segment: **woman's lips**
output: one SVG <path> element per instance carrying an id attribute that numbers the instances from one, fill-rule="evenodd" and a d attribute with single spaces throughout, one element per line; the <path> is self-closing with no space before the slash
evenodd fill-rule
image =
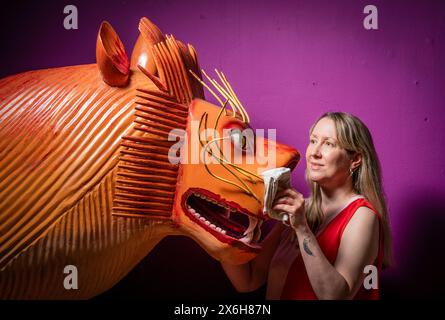
<path id="1" fill-rule="evenodd" d="M 322 168 L 323 166 L 323 165 L 315 163 L 310 163 L 310 168 L 313 170 L 318 170 Z"/>

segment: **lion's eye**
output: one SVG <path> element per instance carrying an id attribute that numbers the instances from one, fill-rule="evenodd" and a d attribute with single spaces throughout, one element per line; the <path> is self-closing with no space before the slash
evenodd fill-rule
<path id="1" fill-rule="evenodd" d="M 231 141 L 233 142 L 236 147 L 241 148 L 242 148 L 243 143 L 243 139 L 245 142 L 245 136 L 244 138 L 240 129 L 232 129 L 229 133 Z"/>
<path id="2" fill-rule="evenodd" d="M 249 149 L 248 146 L 248 141 L 245 135 L 243 135 L 242 131 L 239 129 L 232 129 L 229 133 L 231 141 L 232 141 L 235 147 L 240 149 L 244 151 L 246 151 Z"/>

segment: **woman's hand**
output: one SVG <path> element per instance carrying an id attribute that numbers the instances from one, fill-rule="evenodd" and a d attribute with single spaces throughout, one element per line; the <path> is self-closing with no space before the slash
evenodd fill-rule
<path id="1" fill-rule="evenodd" d="M 286 213 L 289 215 L 290 222 L 291 228 L 295 229 L 306 226 L 305 205 L 305 201 L 303 195 L 292 188 L 288 188 L 277 193 L 273 205 L 272 209 Z"/>

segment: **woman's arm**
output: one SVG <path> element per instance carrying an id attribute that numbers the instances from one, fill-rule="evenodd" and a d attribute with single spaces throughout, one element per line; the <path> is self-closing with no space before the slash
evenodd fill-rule
<path id="1" fill-rule="evenodd" d="M 348 299 L 353 298 L 360 287 L 364 278 L 363 270 L 366 265 L 371 264 L 377 257 L 379 241 L 379 221 L 375 214 L 368 208 L 360 207 L 351 219 L 343 234 L 337 258 L 335 264 L 331 265 L 321 250 L 315 236 L 307 225 L 304 210 L 304 200 L 301 195 L 292 189 L 288 189 L 282 194 L 286 199 L 278 200 L 274 209 L 286 211 L 290 214 L 292 226 L 296 233 L 299 243 L 302 256 L 310 282 L 315 293 L 319 299 Z"/>
<path id="2" fill-rule="evenodd" d="M 279 243 L 281 233 L 285 227 L 281 223 L 277 222 L 269 233 L 261 243 L 262 249 L 260 253 L 252 260 L 246 264 L 236 265 L 225 263 L 221 263 L 224 270 L 235 288 L 239 292 L 248 292 L 256 290 L 266 282 L 270 262 Z"/>

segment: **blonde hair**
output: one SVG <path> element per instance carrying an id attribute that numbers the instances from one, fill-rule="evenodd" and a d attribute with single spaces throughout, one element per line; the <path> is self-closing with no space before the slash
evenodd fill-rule
<path id="1" fill-rule="evenodd" d="M 387 206 L 385 200 L 382 184 L 380 164 L 373 142 L 373 140 L 369 130 L 363 122 L 353 115 L 341 112 L 328 112 L 321 116 L 313 125 L 310 129 L 311 135 L 315 126 L 322 118 L 329 118 L 335 123 L 337 138 L 341 147 L 345 149 L 350 156 L 359 153 L 362 157 L 362 161 L 359 167 L 353 171 L 352 176 L 353 184 L 353 188 L 356 193 L 362 195 L 366 198 L 382 217 L 383 243 L 383 266 L 386 267 L 390 266 L 392 262 L 392 243 Z M 320 187 L 317 183 L 310 181 L 307 175 L 305 175 L 311 190 L 311 195 L 308 200 L 306 213 L 308 224 L 315 233 L 323 221 L 324 216 L 321 207 L 321 191 Z"/>

